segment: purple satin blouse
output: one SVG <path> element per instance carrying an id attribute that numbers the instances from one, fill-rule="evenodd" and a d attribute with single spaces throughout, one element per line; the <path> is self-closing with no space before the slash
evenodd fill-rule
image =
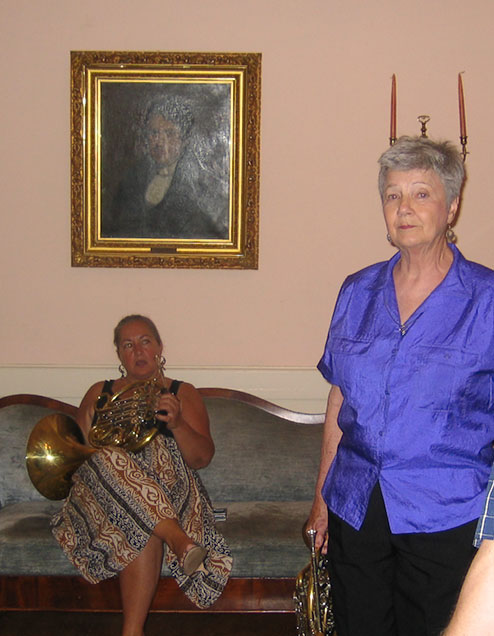
<path id="1" fill-rule="evenodd" d="M 337 419 L 343 435 L 322 489 L 324 499 L 331 510 L 357 530 L 365 518 L 370 493 L 378 480 L 381 487 L 392 533 L 437 532 L 470 522 L 480 515 L 493 459 L 494 421 L 494 271 L 466 260 L 455 246 L 450 246 L 455 256 L 447 276 L 406 322 L 401 326 L 392 273 L 400 253 L 387 262 L 375 264 L 347 278 L 339 294 L 324 353 L 317 367 L 329 382 L 340 387 L 344 399 Z"/>

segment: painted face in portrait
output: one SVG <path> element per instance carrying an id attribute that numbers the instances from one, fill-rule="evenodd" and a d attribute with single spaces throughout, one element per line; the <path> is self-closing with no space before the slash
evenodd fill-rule
<path id="1" fill-rule="evenodd" d="M 149 120 L 147 130 L 147 141 L 149 153 L 152 158 L 160 167 L 164 167 L 174 165 L 179 159 L 182 149 L 183 143 L 180 128 L 172 122 L 167 120 L 159 113 L 154 113 Z"/>

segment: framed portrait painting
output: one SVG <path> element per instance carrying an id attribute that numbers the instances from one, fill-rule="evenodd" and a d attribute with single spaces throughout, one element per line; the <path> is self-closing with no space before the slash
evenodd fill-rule
<path id="1" fill-rule="evenodd" d="M 256 269 L 258 264 L 261 55 L 257 53 L 187 53 L 72 51 L 71 56 L 71 180 L 72 202 L 72 265 L 86 267 L 151 267 Z"/>

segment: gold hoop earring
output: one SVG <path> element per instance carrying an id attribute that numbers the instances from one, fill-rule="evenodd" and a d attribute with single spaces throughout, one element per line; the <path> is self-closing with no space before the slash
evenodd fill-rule
<path id="1" fill-rule="evenodd" d="M 445 236 L 446 236 L 446 240 L 450 243 L 456 243 L 457 239 L 457 237 L 450 224 L 448 224 Z"/>
<path id="2" fill-rule="evenodd" d="M 163 355 L 159 356 L 160 355 L 156 354 L 155 358 L 159 369 L 161 374 L 165 374 L 164 373 L 166 366 L 166 359 Z"/>

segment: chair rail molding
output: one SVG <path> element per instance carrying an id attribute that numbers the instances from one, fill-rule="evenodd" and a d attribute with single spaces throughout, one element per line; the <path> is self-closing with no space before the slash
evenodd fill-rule
<path id="1" fill-rule="evenodd" d="M 325 411 L 329 385 L 315 368 L 303 367 L 289 367 L 174 366 L 167 368 L 167 376 L 190 382 L 197 387 L 219 387 L 239 390 L 256 395 L 274 403 L 289 409 L 311 413 L 319 413 Z M 78 405 L 85 392 L 93 383 L 108 378 L 118 377 L 117 365 L 78 365 L 0 364 L 0 397 L 20 393 L 30 393 L 48 396 L 71 404 Z"/>

